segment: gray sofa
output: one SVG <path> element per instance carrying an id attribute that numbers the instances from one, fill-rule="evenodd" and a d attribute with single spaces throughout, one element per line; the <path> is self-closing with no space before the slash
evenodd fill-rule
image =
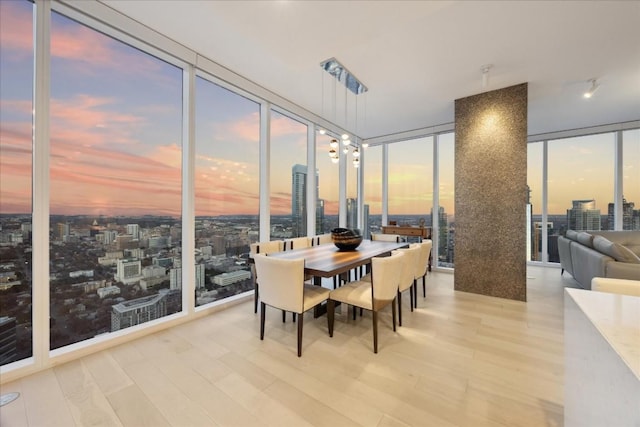
<path id="1" fill-rule="evenodd" d="M 566 235 L 558 237 L 558 248 L 562 270 L 561 275 L 565 271 L 569 272 L 583 289 L 591 289 L 591 281 L 593 277 L 604 277 L 622 279 L 640 280 L 640 231 L 601 231 L 579 232 L 568 230 Z"/>

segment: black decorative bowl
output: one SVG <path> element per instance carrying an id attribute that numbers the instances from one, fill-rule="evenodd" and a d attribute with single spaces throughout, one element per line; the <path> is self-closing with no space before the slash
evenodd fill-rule
<path id="1" fill-rule="evenodd" d="M 331 230 L 331 234 L 333 242 L 337 248 L 341 251 L 352 251 L 356 249 L 361 243 L 363 239 L 360 230 L 356 229 L 336 228 Z"/>

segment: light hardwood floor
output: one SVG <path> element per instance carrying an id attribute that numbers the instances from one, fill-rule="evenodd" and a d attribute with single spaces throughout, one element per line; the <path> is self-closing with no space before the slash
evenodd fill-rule
<path id="1" fill-rule="evenodd" d="M 289 316 L 283 325 L 279 310 L 268 311 L 265 340 L 259 341 L 259 315 L 254 314 L 252 299 L 226 310 L 36 374 L 2 386 L 2 393 L 18 391 L 22 397 L 0 409 L 0 423 L 3 427 L 26 426 L 316 426 L 561 426 L 563 422 L 563 287 L 577 285 L 568 275 L 561 279 L 559 269 L 528 268 L 528 303 L 524 303 L 453 291 L 453 274 L 434 272 L 427 277 L 427 299 L 420 294 L 417 311 L 409 312 L 408 294 L 404 296 L 403 327 L 392 333 L 390 309 L 382 311 L 378 354 L 373 354 L 371 320 L 369 312 L 355 321 L 338 317 L 333 338 L 328 337 L 326 315 L 314 320 L 309 312 L 305 317 L 302 358 L 296 357 L 296 329 Z"/>

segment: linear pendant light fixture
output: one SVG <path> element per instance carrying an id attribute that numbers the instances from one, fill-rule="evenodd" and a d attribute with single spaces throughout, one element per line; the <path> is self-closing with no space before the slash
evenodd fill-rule
<path id="1" fill-rule="evenodd" d="M 355 96 L 368 92 L 368 88 L 358 79 L 343 65 L 336 58 L 330 58 L 320 63 L 321 68 L 335 78 L 334 85 L 334 99 L 335 97 L 335 81 L 342 83 L 345 87 L 345 127 L 347 127 L 347 89 L 352 92 Z M 336 148 L 337 144 L 337 140 L 332 140 L 331 144 L 330 155 L 335 164 L 339 158 L 338 150 Z M 351 144 L 351 140 L 349 134 L 345 132 L 341 137 L 344 152 L 348 153 L 348 148 Z M 359 156 L 358 145 L 356 141 L 353 154 L 354 158 L 353 162 L 355 167 L 359 167 Z M 357 126 L 357 97 L 356 99 L 356 128 Z"/>

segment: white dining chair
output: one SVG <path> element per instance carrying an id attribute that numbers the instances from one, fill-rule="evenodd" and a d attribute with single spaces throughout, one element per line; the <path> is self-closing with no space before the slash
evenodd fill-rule
<path id="1" fill-rule="evenodd" d="M 310 242 L 308 237 L 297 237 L 299 238 L 294 238 L 286 239 L 284 242 L 284 250 L 288 251 L 289 250 L 299 249 L 303 248 L 307 248 L 311 246 Z"/>
<path id="2" fill-rule="evenodd" d="M 270 241 L 260 242 L 254 243 L 250 245 L 250 257 L 255 260 L 255 255 L 260 254 L 269 254 L 284 251 L 284 242 L 280 240 L 276 240 L 274 241 Z M 251 265 L 251 270 L 254 283 L 254 313 L 257 313 L 258 304 L 259 296 L 259 289 L 258 280 L 255 267 L 255 263 Z"/>
<path id="3" fill-rule="evenodd" d="M 396 308 L 395 301 L 397 297 L 398 286 L 403 264 L 404 253 L 400 251 L 395 251 L 388 257 L 374 257 L 371 261 L 371 282 L 361 281 L 350 282 L 336 289 L 331 291 L 327 305 L 327 311 L 329 327 L 329 336 L 333 336 L 335 313 L 335 301 L 339 302 L 372 311 L 373 335 L 373 343 L 374 353 L 378 352 L 378 312 L 390 304 L 392 308 L 393 330 L 396 331 Z"/>
<path id="4" fill-rule="evenodd" d="M 421 247 L 420 256 L 418 261 L 415 265 L 414 290 L 414 307 L 418 308 L 417 307 L 417 280 L 422 277 L 423 291 L 423 298 L 426 298 L 426 276 L 428 272 L 429 262 L 432 246 L 432 240 L 428 239 L 429 240 L 424 240 L 420 243 Z"/>
<path id="5" fill-rule="evenodd" d="M 397 295 L 398 317 L 399 326 L 402 326 L 402 303 L 401 298 L 404 291 L 409 290 L 410 296 L 410 308 L 413 313 L 414 307 L 414 298 L 416 297 L 413 286 L 415 278 L 415 273 L 416 265 L 419 261 L 422 248 L 420 243 L 413 243 L 407 248 L 398 249 L 398 250 L 392 252 L 400 251 L 404 253 L 405 255 L 403 259 L 402 271 L 400 277 Z"/>
<path id="6" fill-rule="evenodd" d="M 304 312 L 327 300 L 329 296 L 329 290 L 320 286 L 306 285 L 304 281 L 304 259 L 281 259 L 260 254 L 256 254 L 255 260 L 256 271 L 260 278 L 260 300 L 261 304 L 260 323 L 260 340 L 264 339 L 265 322 L 267 305 L 284 311 L 289 311 L 297 315 L 297 355 L 301 357 L 304 316 Z"/>
<path id="7" fill-rule="evenodd" d="M 399 235 L 393 234 L 375 233 L 371 233 L 371 240 L 374 241 L 400 242 L 404 241 L 404 239 Z"/>
<path id="8" fill-rule="evenodd" d="M 332 237 L 330 233 L 325 233 L 327 234 L 316 235 L 309 238 L 310 240 L 310 245 L 312 246 L 316 246 L 324 244 L 333 243 Z"/>

